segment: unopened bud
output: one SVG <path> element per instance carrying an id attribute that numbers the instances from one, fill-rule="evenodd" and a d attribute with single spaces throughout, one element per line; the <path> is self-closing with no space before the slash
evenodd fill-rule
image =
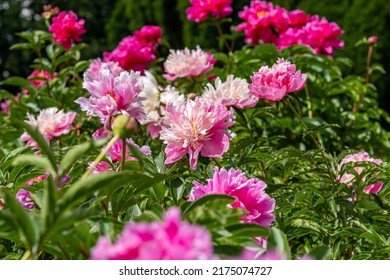
<path id="1" fill-rule="evenodd" d="M 197 95 L 195 94 L 197 93 L 192 93 L 188 94 L 188 99 L 193 100 L 195 99 Z"/>
<path id="2" fill-rule="evenodd" d="M 378 37 L 376 36 L 372 36 L 368 38 L 367 41 L 368 44 L 373 44 L 377 43 L 378 39 Z"/>
<path id="3" fill-rule="evenodd" d="M 120 115 L 115 118 L 113 125 L 113 131 L 114 135 L 119 137 L 120 138 L 128 138 L 132 136 L 138 129 L 138 124 L 135 118 L 124 115 Z"/>
<path id="4" fill-rule="evenodd" d="M 5 204 L 5 203 L 4 199 L 0 198 L 0 210 L 2 210 Z"/>

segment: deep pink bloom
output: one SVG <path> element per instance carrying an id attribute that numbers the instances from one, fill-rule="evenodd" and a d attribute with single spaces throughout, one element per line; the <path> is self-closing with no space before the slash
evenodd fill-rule
<path id="1" fill-rule="evenodd" d="M 277 34 L 284 32 L 288 28 L 290 20 L 288 12 L 284 9 L 278 6 L 274 7 L 272 3 L 268 3 L 264 1 L 252 0 L 249 7 L 245 6 L 243 11 L 239 12 L 239 17 L 245 22 L 238 25 L 236 29 L 238 31 L 245 31 L 245 42 L 257 45 L 261 41 L 264 43 L 273 43 L 277 38 Z"/>
<path id="2" fill-rule="evenodd" d="M 295 10 L 288 12 L 289 22 L 289 26 L 292 27 L 300 27 L 304 25 L 310 20 L 310 16 L 305 13 L 304 11 L 300 10 Z"/>
<path id="3" fill-rule="evenodd" d="M 196 77 L 204 73 L 211 71 L 214 67 L 216 61 L 211 53 L 203 51 L 199 46 L 194 50 L 190 50 L 186 48 L 183 50 L 170 50 L 170 54 L 167 59 L 164 63 L 164 69 L 166 74 L 163 75 L 165 79 L 172 81 L 178 78 L 189 77 Z"/>
<path id="4" fill-rule="evenodd" d="M 16 194 L 16 200 L 17 200 L 22 204 L 24 208 L 28 209 L 32 209 L 35 208 L 35 205 L 33 200 L 31 196 L 31 192 L 23 188 L 20 188 Z"/>
<path id="5" fill-rule="evenodd" d="M 53 107 L 39 111 L 40 113 L 37 118 L 28 113 L 27 115 L 29 119 L 26 122 L 33 126 L 35 126 L 38 130 L 49 143 L 52 138 L 58 137 L 64 134 L 68 134 L 72 128 L 72 124 L 76 116 L 76 112 L 71 112 L 65 113 L 57 108 Z M 27 142 L 27 145 L 35 148 L 39 148 L 37 144 L 26 131 L 21 137 L 21 140 Z"/>
<path id="6" fill-rule="evenodd" d="M 30 186 L 36 183 L 39 183 L 47 179 L 49 175 L 48 174 L 44 174 L 42 175 L 37 177 L 30 180 L 26 182 L 25 186 Z"/>
<path id="7" fill-rule="evenodd" d="M 233 10 L 231 6 L 233 1 L 234 0 L 190 0 L 192 6 L 186 9 L 187 18 L 192 21 L 199 22 L 205 20 L 210 14 L 217 18 L 222 18 L 228 16 Z"/>
<path id="8" fill-rule="evenodd" d="M 71 48 L 73 42 L 80 42 L 82 33 L 83 34 L 87 32 L 84 28 L 84 19 L 78 20 L 77 16 L 73 11 L 69 11 L 69 13 L 62 11 L 57 16 L 52 19 L 52 24 L 49 28 L 49 31 L 53 33 L 54 39 L 56 43 L 61 43 L 64 48 L 68 50 Z"/>
<path id="9" fill-rule="evenodd" d="M 356 163 L 357 162 L 371 162 L 375 164 L 381 164 L 382 160 L 381 159 L 377 159 L 371 158 L 367 152 L 363 151 L 354 154 L 348 155 L 341 161 L 341 162 L 338 167 L 339 172 L 340 171 L 343 165 L 352 162 Z M 383 182 L 376 182 L 365 187 L 363 191 L 368 194 L 375 194 L 379 192 L 382 188 L 383 184 Z M 350 186 L 356 181 L 355 176 L 354 174 L 345 173 L 337 180 L 341 183 L 346 183 Z M 360 167 L 358 166 L 354 168 L 357 173 L 360 174 L 364 171 L 364 167 Z M 365 182 L 367 176 L 364 176 L 362 179 L 363 182 Z"/>
<path id="10" fill-rule="evenodd" d="M 246 80 L 229 75 L 226 80 L 223 84 L 221 80 L 218 76 L 215 81 L 215 89 L 211 83 L 207 84 L 202 96 L 206 100 L 212 102 L 223 104 L 227 107 L 232 106 L 238 108 L 250 108 L 255 106 L 258 102 L 258 98 L 253 95 L 248 88 L 248 84 Z"/>
<path id="11" fill-rule="evenodd" d="M 203 185 L 195 181 L 193 182 L 194 186 L 191 192 L 189 201 L 194 201 L 208 194 L 225 194 L 233 197 L 237 200 L 230 204 L 230 207 L 244 209 L 247 213 L 242 218 L 244 222 L 251 223 L 256 223 L 265 227 L 270 227 L 276 216 L 272 213 L 275 208 L 275 200 L 269 197 L 265 190 L 267 186 L 266 183 L 256 178 L 252 178 L 248 179 L 240 170 L 236 170 L 232 168 L 228 171 L 223 168 L 220 171 L 216 166 L 213 178 L 207 180 L 207 184 Z"/>
<path id="12" fill-rule="evenodd" d="M 112 245 L 108 237 L 101 237 L 91 251 L 91 259 L 98 260 L 197 260 L 214 259 L 211 235 L 206 228 L 197 225 L 193 225 L 185 221 L 181 221 L 180 212 L 179 208 L 170 208 L 162 222 L 143 223 L 130 223 L 125 225 L 121 235 L 116 240 Z"/>
<path id="13" fill-rule="evenodd" d="M 140 30 L 136 30 L 134 33 L 134 37 L 141 43 L 146 46 L 148 46 L 154 48 L 161 44 L 161 38 L 163 33 L 161 27 L 157 26 L 149 25 L 144 25 Z"/>
<path id="14" fill-rule="evenodd" d="M 49 72 L 43 70 L 39 70 L 35 69 L 28 77 L 29 81 L 33 84 L 35 88 L 38 88 L 44 85 L 45 85 L 46 81 L 49 81 L 56 77 L 57 77 L 57 73 L 54 73 L 53 77 Z M 38 78 L 40 79 L 37 79 Z"/>
<path id="15" fill-rule="evenodd" d="M 233 125 L 234 121 L 232 120 L 233 116 L 231 112 L 226 109 L 222 104 L 210 103 L 199 97 L 194 100 L 188 100 L 184 103 L 178 106 L 174 106 L 173 103 L 169 103 L 166 108 L 166 114 L 163 121 L 163 126 L 160 132 L 160 137 L 166 145 L 165 152 L 167 157 L 165 164 L 175 163 L 188 153 L 190 165 L 192 169 L 196 168 L 199 155 L 206 157 L 220 157 L 229 149 L 229 137 L 226 132 L 225 129 Z"/>
<path id="16" fill-rule="evenodd" d="M 304 88 L 307 77 L 307 74 L 301 74 L 299 70 L 296 72 L 296 66 L 290 62 L 286 60 L 285 62 L 283 58 L 279 58 L 276 64 L 274 64 L 270 69 L 268 66 L 264 66 L 259 69 L 259 72 L 254 73 L 251 77 L 252 82 L 249 86 L 250 91 L 258 98 L 264 98 L 268 100 L 275 101 L 280 101 L 285 95 L 289 93 L 298 91 Z"/>
<path id="17" fill-rule="evenodd" d="M 75 102 L 79 104 L 81 108 L 81 110 L 86 111 L 87 116 L 96 116 L 100 118 L 102 123 L 108 125 L 109 120 L 114 116 L 121 114 L 130 116 L 136 118 L 141 122 L 144 117 L 142 105 L 138 96 L 142 89 L 142 84 L 139 83 L 140 73 L 131 71 L 130 73 L 125 71 L 121 72 L 118 77 L 112 71 L 109 64 L 104 63 L 101 67 L 98 80 L 89 79 L 91 76 L 85 79 L 82 86 L 92 95 L 88 99 L 84 97 L 78 98 Z"/>

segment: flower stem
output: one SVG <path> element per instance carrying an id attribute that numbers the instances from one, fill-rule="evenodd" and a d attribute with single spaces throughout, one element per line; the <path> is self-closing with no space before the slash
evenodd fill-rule
<path id="1" fill-rule="evenodd" d="M 97 157 L 93 163 L 88 169 L 82 176 L 81 179 L 85 179 L 87 177 L 108 152 L 110 148 L 114 145 L 119 138 L 118 136 L 114 136 L 109 142 L 106 146 Z"/>
<path id="2" fill-rule="evenodd" d="M 305 86 L 306 99 L 307 103 L 308 115 L 309 118 L 312 118 L 313 117 L 312 106 L 310 93 L 307 86 Z"/>
<path id="3" fill-rule="evenodd" d="M 127 146 L 126 139 L 124 138 L 122 138 L 122 154 L 120 167 L 120 171 L 123 171 L 125 166 L 126 156 L 126 144 Z"/>
<path id="4" fill-rule="evenodd" d="M 219 20 L 215 20 L 215 25 L 221 38 L 222 38 L 223 42 L 229 53 L 233 52 L 231 47 L 228 43 L 224 34 L 222 30 L 220 21 Z"/>

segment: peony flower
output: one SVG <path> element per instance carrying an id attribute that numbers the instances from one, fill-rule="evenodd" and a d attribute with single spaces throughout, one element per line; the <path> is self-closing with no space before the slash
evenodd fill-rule
<path id="1" fill-rule="evenodd" d="M 222 18 L 228 16 L 233 10 L 231 6 L 233 1 L 234 0 L 190 0 L 192 6 L 186 9 L 187 18 L 192 21 L 199 22 L 205 20 L 210 14 L 217 18 Z"/>
<path id="2" fill-rule="evenodd" d="M 99 74 L 103 64 L 107 64 L 106 65 L 111 72 L 114 77 L 115 77 L 119 76 L 122 71 L 126 71 L 122 68 L 121 68 L 117 62 L 109 62 L 105 63 L 99 58 L 97 58 L 92 61 L 88 68 L 84 73 L 84 81 L 88 82 L 92 82 L 95 80 L 99 80 Z"/>
<path id="3" fill-rule="evenodd" d="M 109 64 L 105 63 L 101 67 L 98 80 L 94 80 L 89 76 L 85 75 L 83 86 L 91 95 L 88 99 L 84 97 L 78 98 L 75 102 L 79 104 L 81 108 L 81 110 L 86 111 L 87 116 L 96 116 L 100 118 L 101 122 L 107 126 L 111 124 L 109 122 L 113 116 L 121 114 L 130 116 L 142 121 L 144 117 L 141 101 L 138 96 L 142 89 L 142 85 L 139 81 L 140 77 L 140 73 L 131 71 L 130 73 L 123 71 L 117 76 L 112 71 Z"/>
<path id="4" fill-rule="evenodd" d="M 210 103 L 199 97 L 194 100 L 188 100 L 184 103 L 178 106 L 174 106 L 173 103 L 169 103 L 166 108 L 166 114 L 163 121 L 162 129 L 160 132 L 160 137 L 166 145 L 165 152 L 167 156 L 165 164 L 173 163 L 179 160 L 188 153 L 190 165 L 192 169 L 196 168 L 199 155 L 206 157 L 220 157 L 229 149 L 229 138 L 225 129 L 233 125 L 233 115 L 221 104 Z"/>
<path id="5" fill-rule="evenodd" d="M 52 138 L 56 138 L 64 134 L 68 134 L 72 128 L 72 124 L 76 116 L 76 112 L 71 112 L 65 113 L 57 108 L 53 107 L 39 111 L 40 113 L 37 118 L 27 113 L 29 120 L 25 121 L 38 129 L 38 130 L 49 143 Z M 27 142 L 27 145 L 38 149 L 38 145 L 31 137 L 26 131 L 21 137 L 21 140 Z"/>
<path id="6" fill-rule="evenodd" d="M 54 39 L 56 43 L 61 43 L 63 47 L 68 50 L 71 48 L 73 42 L 80 42 L 82 33 L 83 34 L 87 32 L 84 28 L 84 19 L 78 20 L 77 16 L 73 11 L 69 11 L 69 13 L 62 11 L 57 16 L 52 19 L 52 24 L 49 28 L 49 31 L 53 33 Z"/>
<path id="7" fill-rule="evenodd" d="M 8 99 L 4 100 L 4 101 L 0 103 L 0 108 L 3 113 L 7 115 L 9 115 L 11 113 L 9 108 L 11 103 L 11 99 Z M 17 100 L 15 96 L 15 101 Z"/>
<path id="8" fill-rule="evenodd" d="M 35 88 L 39 88 L 44 85 L 45 85 L 46 81 L 49 81 L 56 77 L 57 77 L 57 73 L 54 73 L 53 77 L 49 72 L 43 70 L 39 70 L 35 69 L 28 77 L 28 78 L 30 82 Z M 40 79 L 37 79 L 38 78 Z"/>
<path id="9" fill-rule="evenodd" d="M 198 260 L 213 259 L 213 250 L 211 236 L 207 229 L 197 225 L 193 225 L 185 221 L 181 221 L 180 212 L 179 208 L 170 208 L 166 213 L 163 222 L 141 223 L 129 223 L 125 225 L 121 235 L 116 240 L 113 245 L 107 237 L 100 237 L 97 243 L 91 250 L 91 259 L 98 260 Z"/>
<path id="10" fill-rule="evenodd" d="M 170 54 L 167 59 L 164 63 L 164 69 L 166 73 L 162 76 L 168 80 L 172 81 L 178 78 L 191 77 L 196 77 L 204 73 L 208 72 L 212 70 L 216 61 L 211 53 L 203 51 L 198 45 L 196 50 L 189 50 L 187 47 L 183 50 L 170 50 Z"/>
<path id="11" fill-rule="evenodd" d="M 275 219 L 275 215 L 272 213 L 275 208 L 275 200 L 269 197 L 267 193 L 263 190 L 267 187 L 266 183 L 256 178 L 252 178 L 248 179 L 242 171 L 231 168 L 228 172 L 224 167 L 220 171 L 216 166 L 213 178 L 207 180 L 207 184 L 203 185 L 195 181 L 193 182 L 194 186 L 191 191 L 189 201 L 194 201 L 208 194 L 225 194 L 233 197 L 237 200 L 230 204 L 230 207 L 244 209 L 247 213 L 242 218 L 244 222 L 251 223 L 255 223 L 268 228 Z"/>
<path id="12" fill-rule="evenodd" d="M 144 25 L 140 30 L 136 30 L 134 33 L 134 37 L 140 42 L 144 45 L 147 46 L 154 48 L 161 44 L 162 30 L 160 26 Z"/>
<path id="13" fill-rule="evenodd" d="M 35 205 L 33 200 L 31 196 L 31 192 L 25 189 L 21 188 L 20 188 L 16 194 L 16 200 L 17 200 L 22 204 L 25 209 L 31 209 L 35 208 Z"/>
<path id="14" fill-rule="evenodd" d="M 343 158 L 341 162 L 338 166 L 338 170 L 340 171 L 343 165 L 348 163 L 351 162 L 371 162 L 375 164 L 381 164 L 382 160 L 381 159 L 377 159 L 371 158 L 367 152 L 363 151 L 357 153 L 349 155 Z M 375 194 L 379 192 L 382 188 L 383 184 L 383 182 L 376 182 L 365 187 L 363 191 L 368 194 Z M 341 183 L 347 183 L 349 187 L 350 185 L 351 187 L 352 183 L 356 181 L 355 176 L 354 174 L 345 173 L 337 180 Z M 358 167 L 354 167 L 354 170 L 358 173 L 356 174 L 360 174 L 363 172 L 364 168 L 365 167 L 361 167 L 357 166 Z M 362 182 L 365 182 L 367 176 L 362 177 Z"/>
<path id="15" fill-rule="evenodd" d="M 224 83 L 222 83 L 220 77 L 216 78 L 215 83 L 215 88 L 209 83 L 201 96 L 208 101 L 222 104 L 227 107 L 231 106 L 239 108 L 248 108 L 253 107 L 258 103 L 258 98 L 253 95 L 249 90 L 247 80 L 239 78 L 235 78 L 233 75 L 229 75 Z"/>
<path id="16" fill-rule="evenodd" d="M 236 28 L 237 31 L 245 31 L 245 42 L 257 45 L 261 41 L 264 43 L 271 43 L 275 42 L 279 33 L 284 32 L 288 28 L 290 20 L 288 12 L 284 9 L 278 6 L 274 7 L 272 3 L 268 3 L 264 1 L 252 0 L 249 7 L 245 6 L 243 11 L 238 13 L 239 17 L 245 22 L 240 24 Z"/>
<path id="17" fill-rule="evenodd" d="M 268 100 L 275 101 L 280 101 L 287 93 L 295 92 L 300 90 L 304 88 L 307 77 L 307 74 L 301 74 L 299 70 L 296 72 L 296 66 L 290 62 L 286 60 L 285 62 L 283 58 L 279 58 L 276 64 L 275 64 L 270 68 L 266 66 L 261 67 L 258 72 L 251 76 L 252 83 L 249 85 L 249 89 L 256 97 L 260 98 L 264 98 Z"/>

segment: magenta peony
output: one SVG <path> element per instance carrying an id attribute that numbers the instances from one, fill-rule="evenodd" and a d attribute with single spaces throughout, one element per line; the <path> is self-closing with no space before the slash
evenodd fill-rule
<path id="1" fill-rule="evenodd" d="M 217 18 L 222 18 L 228 16 L 233 10 L 231 6 L 233 1 L 234 0 L 190 0 L 191 6 L 186 9 L 187 18 L 192 21 L 199 22 L 205 20 L 210 14 Z"/>
<path id="2" fill-rule="evenodd" d="M 101 237 L 91 251 L 91 259 L 98 260 L 198 260 L 213 259 L 213 250 L 211 236 L 207 229 L 197 225 L 193 225 L 185 221 L 181 221 L 180 212 L 179 208 L 170 208 L 166 214 L 163 222 L 144 223 L 130 223 L 126 225 L 114 244 L 113 245 L 107 237 Z"/>
<path id="3" fill-rule="evenodd" d="M 20 188 L 16 194 L 16 200 L 20 202 L 25 209 L 31 209 L 35 208 L 35 205 L 33 200 L 31 196 L 31 192 L 23 188 Z"/>
<path id="4" fill-rule="evenodd" d="M 37 118 L 27 113 L 29 120 L 25 121 L 38 129 L 38 130 L 49 143 L 52 138 L 56 138 L 64 134 L 68 134 L 72 128 L 72 124 L 76 116 L 76 112 L 71 112 L 65 113 L 57 108 L 53 107 L 39 111 L 40 113 Z M 35 148 L 39 148 L 37 144 L 26 131 L 21 137 L 21 140 L 27 142 L 27 145 Z"/>
<path id="5" fill-rule="evenodd" d="M 166 73 L 162 76 L 168 80 L 172 81 L 178 78 L 191 77 L 195 77 L 199 76 L 204 73 L 211 71 L 214 67 L 216 61 L 211 53 L 203 51 L 199 46 L 194 50 L 189 50 L 187 47 L 183 50 L 170 50 L 170 54 L 167 59 L 164 63 L 164 69 Z"/>
<path id="6" fill-rule="evenodd" d="M 307 74 L 301 74 L 299 70 L 296 72 L 296 66 L 290 62 L 286 60 L 285 62 L 283 58 L 279 58 L 276 64 L 274 64 L 270 69 L 268 66 L 264 66 L 259 69 L 259 72 L 254 73 L 251 77 L 252 82 L 249 86 L 250 91 L 257 97 L 266 99 L 272 101 L 280 101 L 285 95 L 289 93 L 298 91 L 304 88 L 307 77 Z"/>
<path id="7" fill-rule="evenodd" d="M 184 103 L 178 106 L 174 106 L 173 103 L 169 103 L 166 108 L 166 114 L 163 121 L 162 129 L 160 132 L 160 137 L 166 145 L 165 152 L 167 157 L 165 164 L 173 163 L 179 160 L 188 153 L 189 155 L 189 162 L 192 169 L 196 169 L 198 159 L 199 155 L 206 157 L 220 157 L 229 149 L 229 137 L 226 132 L 225 129 L 233 125 L 233 114 L 225 108 L 222 104 L 210 103 L 198 97 L 194 100 L 188 100 Z"/>
<path id="8" fill-rule="evenodd" d="M 371 158 L 367 152 L 363 151 L 354 154 L 348 155 L 341 161 L 342 162 L 338 165 L 338 169 L 341 170 L 342 166 L 350 162 L 371 162 L 375 164 L 381 164 L 382 160 L 381 159 L 377 159 Z M 365 187 L 363 191 L 368 194 L 375 194 L 379 192 L 382 188 L 383 184 L 383 182 L 376 182 Z M 354 181 L 355 183 L 355 175 L 353 174 L 345 173 L 337 180 L 341 183 L 347 183 L 350 187 Z M 354 168 L 357 173 L 357 174 L 361 174 L 363 172 L 364 168 L 365 167 L 360 167 L 358 166 Z M 365 182 L 367 176 L 364 176 L 362 179 L 363 182 Z"/>
<path id="9" fill-rule="evenodd" d="M 242 218 L 244 222 L 252 223 L 256 223 L 265 227 L 270 227 L 276 216 L 272 213 L 275 208 L 275 200 L 269 197 L 264 191 L 267 186 L 266 183 L 256 178 L 252 178 L 248 179 L 240 170 L 231 169 L 227 170 L 223 168 L 220 171 L 216 166 L 213 178 L 207 180 L 207 184 L 203 185 L 195 181 L 194 182 L 194 186 L 191 192 L 189 201 L 194 201 L 208 194 L 225 194 L 233 197 L 237 200 L 229 205 L 232 206 L 230 207 L 244 209 L 247 213 Z"/>
<path id="10" fill-rule="evenodd" d="M 54 39 L 56 43 L 62 44 L 63 48 L 67 49 L 67 50 L 71 49 L 72 43 L 81 41 L 81 35 L 85 33 L 84 24 L 85 20 L 81 19 L 79 21 L 77 15 L 73 11 L 69 11 L 69 13 L 62 11 L 57 16 L 52 19 L 52 24 L 49 28 L 49 31 L 53 33 Z"/>

